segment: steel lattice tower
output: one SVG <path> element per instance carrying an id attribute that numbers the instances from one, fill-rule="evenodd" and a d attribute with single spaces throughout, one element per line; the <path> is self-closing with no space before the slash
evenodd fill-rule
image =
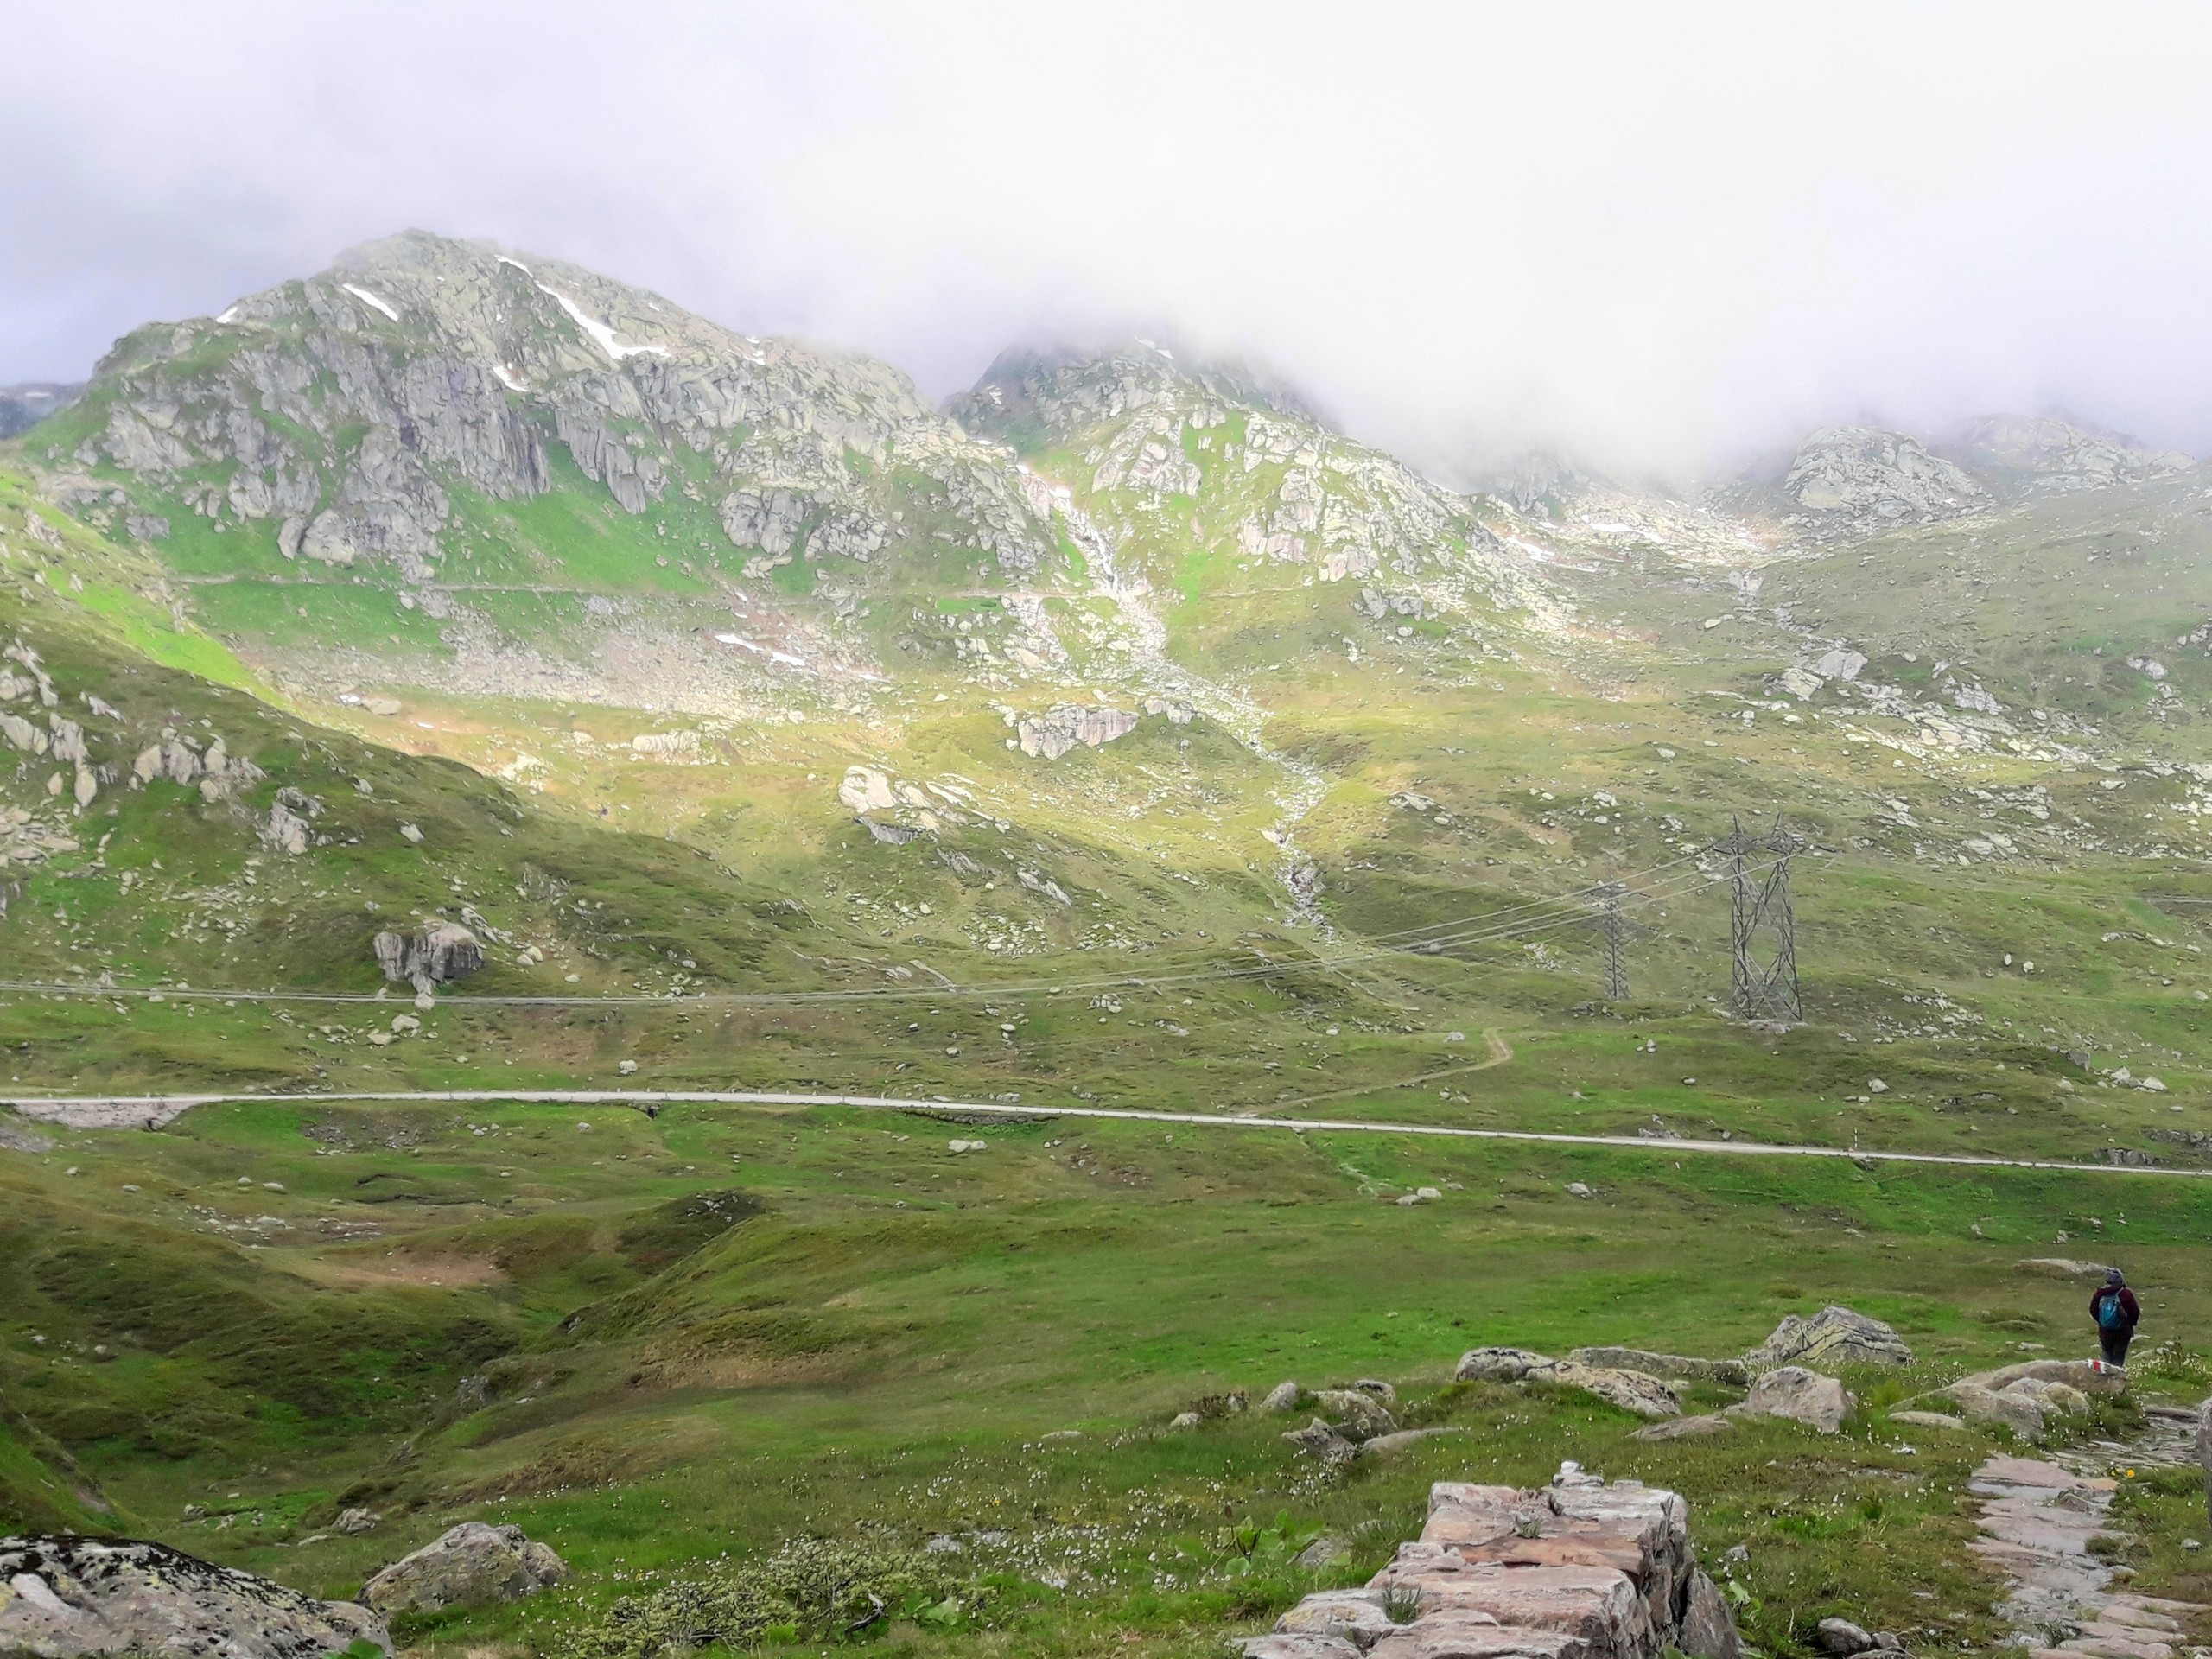
<path id="1" fill-rule="evenodd" d="M 1619 882 L 1609 880 L 1599 887 L 1599 928 L 1603 946 L 1605 997 L 1610 1002 L 1626 1001 L 1630 994 L 1625 957 L 1628 925 L 1622 905 L 1625 890 Z"/>
<path id="2" fill-rule="evenodd" d="M 1806 843 L 1786 830 L 1778 815 L 1772 830 L 1765 836 L 1746 835 L 1738 819 L 1718 849 L 1728 855 L 1732 908 L 1732 969 L 1730 1011 L 1738 1018 L 1802 1021 L 1803 1015 L 1796 956 L 1794 915 L 1789 888 L 1790 860 Z M 1763 933 L 1772 939 L 1771 960 L 1761 962 L 1756 950 Z M 1764 879 L 1755 885 L 1758 855 L 1765 855 Z"/>

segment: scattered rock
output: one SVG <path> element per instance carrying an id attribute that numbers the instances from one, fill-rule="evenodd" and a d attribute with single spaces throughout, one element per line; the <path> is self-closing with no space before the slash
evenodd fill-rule
<path id="1" fill-rule="evenodd" d="M 0 1596 L 0 1652 L 33 1654 L 49 1659 L 128 1652 L 165 1655 L 170 1659 L 309 1659 L 365 1641 L 389 1653 L 391 1642 L 380 1620 L 367 1608 L 348 1603 L 320 1601 L 251 1573 L 207 1563 L 158 1543 L 45 1536 L 0 1538 L 0 1584 L 12 1592 Z"/>
<path id="2" fill-rule="evenodd" d="M 2024 1395 L 2004 1390 L 1993 1390 L 1968 1381 L 1951 1385 L 1944 1393 L 1968 1419 L 1997 1423 L 2012 1429 L 2019 1439 L 2031 1442 L 2040 1440 L 2045 1426 L 2041 1405 Z"/>
<path id="3" fill-rule="evenodd" d="M 1909 1408 L 1891 1411 L 1888 1414 L 1890 1421 L 1923 1427 L 1955 1431 L 1966 1429 L 1968 1426 L 1964 1418 L 1938 1412 Z"/>
<path id="4" fill-rule="evenodd" d="M 1357 1388 L 1319 1391 L 1315 1402 L 1347 1438 L 1355 1440 L 1364 1440 L 1395 1432 L 1397 1424 L 1386 1407 L 1372 1395 Z"/>
<path id="5" fill-rule="evenodd" d="M 1550 1363 L 1549 1357 L 1529 1350 L 1504 1346 L 1489 1346 L 1469 1351 L 1462 1356 L 1454 1371 L 1455 1381 L 1516 1382 L 1524 1377 L 1532 1368 Z"/>
<path id="6" fill-rule="evenodd" d="M 1185 1411 L 1175 1415 L 1171 1421 L 1169 1426 L 1171 1429 L 1182 1430 L 1199 1427 L 1205 1420 L 1200 1413 L 1194 1411 Z"/>
<path id="7" fill-rule="evenodd" d="M 1016 734 L 1020 749 L 1027 755 L 1056 760 L 1078 744 L 1094 747 L 1118 739 L 1136 728 L 1138 715 L 1107 706 L 1095 709 L 1065 704 L 1053 706 L 1045 715 L 1021 719 L 1017 722 Z"/>
<path id="8" fill-rule="evenodd" d="M 1656 1421 L 1631 1432 L 1630 1438 L 1647 1441 L 1666 1440 L 1732 1431 L 1736 1425 L 1726 1415 L 1703 1414 L 1680 1417 Z"/>
<path id="9" fill-rule="evenodd" d="M 2111 1269 L 2107 1264 L 2065 1258 L 2031 1258 L 2016 1263 L 2015 1271 L 2024 1274 L 2059 1278 L 2074 1277 L 2103 1279 Z"/>
<path id="10" fill-rule="evenodd" d="M 1352 1589 L 1322 1592 L 1308 1596 L 1283 1615 L 1275 1627 L 1278 1634 L 1332 1637 L 1347 1640 L 1364 1650 L 1400 1628 L 1389 1616 L 1382 1592 L 1369 1589 Z"/>
<path id="11" fill-rule="evenodd" d="M 1324 1420 L 1316 1417 L 1305 1429 L 1285 1433 L 1281 1438 L 1327 1466 L 1349 1463 L 1357 1455 L 1357 1447 Z"/>
<path id="12" fill-rule="evenodd" d="M 375 935 L 373 950 L 388 982 L 411 983 L 420 994 L 428 995 L 435 985 L 452 982 L 480 969 L 486 962 L 482 948 L 473 931 L 451 921 L 438 920 L 429 923 L 421 933 L 410 935 L 387 931 Z"/>
<path id="13" fill-rule="evenodd" d="M 1342 1540 L 1325 1535 L 1308 1545 L 1294 1558 L 1294 1565 L 1304 1570 L 1315 1571 L 1331 1565 L 1344 1557 L 1349 1552 L 1349 1548 Z"/>
<path id="14" fill-rule="evenodd" d="M 1574 1389 L 1633 1414 L 1648 1418 L 1672 1418 L 1681 1415 L 1681 1407 L 1672 1390 L 1661 1379 L 1634 1370 L 1591 1366 L 1572 1360 L 1555 1360 L 1528 1371 L 1524 1380 Z"/>
<path id="15" fill-rule="evenodd" d="M 1462 1427 L 1445 1426 L 1410 1430 L 1400 1430 L 1378 1435 L 1362 1443 L 1357 1450 L 1362 1458 L 1386 1457 L 1410 1448 L 1429 1438 L 1456 1435 L 1467 1432 Z"/>
<path id="16" fill-rule="evenodd" d="M 365 1584 L 361 1599 L 375 1611 L 388 1616 L 404 1611 L 435 1611 L 446 1607 L 518 1600 L 565 1580 L 567 1568 L 548 1545 L 527 1539 L 520 1528 L 469 1522 L 453 1528 L 432 1543 L 383 1569 Z"/>
<path id="17" fill-rule="evenodd" d="M 1745 1400 L 1730 1409 L 1737 1414 L 1782 1417 L 1806 1424 L 1825 1433 L 1836 1433 L 1853 1407 L 1854 1400 L 1838 1380 L 1796 1365 L 1787 1365 L 1763 1374 L 1755 1380 Z"/>
<path id="18" fill-rule="evenodd" d="M 1571 1358 L 1588 1365 L 1635 1370 L 1662 1377 L 1713 1381 L 1740 1387 L 1748 1385 L 1752 1371 L 1742 1360 L 1703 1358 L 1619 1347 L 1586 1347 L 1572 1350 Z"/>
<path id="19" fill-rule="evenodd" d="M 1758 1372 L 1800 1362 L 1835 1365 L 1874 1364 L 1907 1365 L 1913 1362 L 1912 1351 L 1892 1327 L 1842 1306 L 1831 1305 L 1808 1319 L 1788 1314 L 1766 1342 L 1745 1356 L 1745 1363 Z"/>
<path id="20" fill-rule="evenodd" d="M 1565 1190 L 1569 1195 L 1580 1198 L 1588 1198 L 1592 1196 L 1591 1188 L 1585 1183 L 1578 1181 L 1567 1183 Z"/>
<path id="21" fill-rule="evenodd" d="M 1306 1392 L 1294 1381 L 1285 1381 L 1276 1385 L 1260 1401 L 1259 1410 L 1271 1413 L 1285 1413 L 1297 1409 L 1307 1398 Z"/>
<path id="22" fill-rule="evenodd" d="M 1874 1637 L 1859 1626 L 1840 1618 L 1828 1618 L 1820 1621 L 1815 1628 L 1815 1642 L 1822 1652 L 1843 1659 L 1871 1650 L 1877 1646 Z"/>
<path id="23" fill-rule="evenodd" d="M 1652 1418 L 1669 1418 L 1680 1415 L 1680 1406 L 1672 1391 L 1659 1378 L 1633 1369 L 1588 1364 L 1579 1359 L 1559 1360 L 1527 1350 L 1497 1345 L 1473 1350 L 1463 1355 L 1454 1372 L 1456 1381 L 1541 1382 L 1578 1389 L 1637 1414 Z"/>
<path id="24" fill-rule="evenodd" d="M 346 1509 L 340 1513 L 334 1522 L 337 1531 L 352 1535 L 358 1535 L 372 1530 L 380 1523 L 381 1516 L 370 1510 L 357 1507 Z"/>

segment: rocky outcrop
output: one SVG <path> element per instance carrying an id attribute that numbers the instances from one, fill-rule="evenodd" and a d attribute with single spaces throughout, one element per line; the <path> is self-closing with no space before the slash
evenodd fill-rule
<path id="1" fill-rule="evenodd" d="M 1477 1656 L 1520 1656 L 1526 1659 L 1657 1659 L 1671 1647 L 1696 1659 L 1738 1659 L 1741 1644 L 1724 1599 L 1696 1563 L 1689 1544 L 1688 1506 L 1675 1493 L 1631 1482 L 1606 1483 L 1568 1463 L 1544 1490 L 1441 1482 L 1432 1488 L 1427 1526 L 1363 1590 L 1327 1592 L 1306 1598 L 1280 1618 L 1274 1631 L 1243 1643 L 1249 1659 L 1473 1659 Z"/>
<path id="2" fill-rule="evenodd" d="M 485 956 L 480 944 L 470 929 L 449 921 L 439 920 L 428 924 L 421 932 L 410 934 L 388 931 L 378 933 L 373 939 L 373 951 L 387 981 L 411 984 L 419 993 L 429 994 L 435 987 L 474 973 L 484 966 Z"/>
<path id="3" fill-rule="evenodd" d="M 377 1612 L 388 1616 L 407 1611 L 435 1611 L 443 1608 L 515 1601 L 563 1581 L 568 1576 L 565 1566 L 548 1545 L 528 1539 L 520 1528 L 471 1522 L 454 1527 L 432 1543 L 383 1569 L 365 1585 L 361 1599 Z"/>
<path id="4" fill-rule="evenodd" d="M 1826 1433 L 1836 1433 L 1854 1407 L 1854 1398 L 1836 1378 L 1822 1376 L 1801 1366 L 1789 1365 L 1762 1374 L 1752 1382 L 1746 1399 L 1730 1409 L 1736 1414 L 1780 1417 L 1801 1422 Z"/>
<path id="5" fill-rule="evenodd" d="M 556 448 L 626 517 L 680 490 L 719 518 L 729 543 L 772 563 L 808 556 L 834 566 L 863 565 L 881 549 L 949 540 L 979 550 L 1006 572 L 1029 574 L 1056 546 L 1048 516 L 1031 505 L 1011 461 L 928 406 L 904 376 L 883 364 L 736 334 L 645 292 L 564 263 L 411 231 L 346 251 L 327 271 L 243 298 L 214 318 L 143 327 L 118 343 L 84 394 L 97 433 L 73 450 L 31 453 L 71 480 L 106 462 L 137 478 L 145 496 L 180 494 L 221 530 L 247 530 L 283 557 L 341 566 L 378 562 L 422 582 L 457 550 L 456 500 L 467 493 L 513 500 L 561 488 Z M 85 511 L 105 529 L 167 532 L 160 515 L 110 505 L 102 490 L 84 490 Z"/>
<path id="6" fill-rule="evenodd" d="M 1992 503 L 1989 493 L 1967 472 L 1904 435 L 1866 427 L 1836 426 L 1816 430 L 1801 446 L 1780 484 L 1781 492 L 1796 508 L 1784 521 L 1819 536 L 1868 532 L 1892 526 L 1929 522 L 1984 510 Z"/>
<path id="7" fill-rule="evenodd" d="M 1656 1419 L 1680 1415 L 1680 1405 L 1672 1389 L 1658 1377 L 1630 1369 L 1589 1365 L 1576 1359 L 1557 1360 L 1529 1351 L 1508 1347 L 1491 1347 L 1470 1351 L 1463 1355 L 1454 1373 L 1456 1381 L 1538 1382 L 1573 1389 L 1638 1415 Z"/>
<path id="8" fill-rule="evenodd" d="M 1586 1347 L 1572 1350 L 1570 1358 L 1592 1367 L 1628 1370 L 1665 1378 L 1710 1381 L 1745 1387 L 1751 1381 L 1751 1370 L 1743 1360 L 1681 1356 L 1623 1347 Z"/>
<path id="9" fill-rule="evenodd" d="M 390 1652 L 391 1642 L 380 1619 L 366 1607 L 349 1603 L 320 1601 L 251 1573 L 206 1562 L 158 1543 L 64 1537 L 0 1537 L 0 1652 L 57 1659 L 127 1652 L 168 1655 L 175 1659 L 315 1659 L 365 1641 Z"/>
<path id="10" fill-rule="evenodd" d="M 2194 465 L 2188 454 L 2152 450 L 2126 436 L 2090 430 L 2058 418 L 1997 416 L 1978 420 L 1946 448 L 1961 461 L 1989 480 L 2001 493 L 2012 496 L 2067 493 L 2105 488 L 2171 476 Z"/>
<path id="11" fill-rule="evenodd" d="M 2085 1361 L 2044 1360 L 2026 1362 L 1969 1376 L 1942 1390 L 1940 1397 L 1949 1401 L 1964 1417 L 2010 1427 L 2019 1439 L 2031 1442 L 2042 1439 L 2050 1417 L 2086 1412 L 2093 1397 L 2115 1395 L 2126 1391 L 2126 1373 Z"/>
<path id="12" fill-rule="evenodd" d="M 1064 704 L 1055 706 L 1043 715 L 1021 718 L 1015 726 L 1019 746 L 1023 754 L 1056 760 L 1078 745 L 1096 748 L 1134 732 L 1140 720 L 1137 715 L 1109 707 L 1090 708 Z"/>
<path id="13" fill-rule="evenodd" d="M 1912 1351 L 1891 1326 L 1834 1304 L 1810 1318 L 1786 1315 L 1767 1341 L 1745 1357 L 1745 1363 L 1758 1372 L 1793 1363 L 1839 1365 L 1867 1364 L 1907 1365 L 1912 1363 Z"/>

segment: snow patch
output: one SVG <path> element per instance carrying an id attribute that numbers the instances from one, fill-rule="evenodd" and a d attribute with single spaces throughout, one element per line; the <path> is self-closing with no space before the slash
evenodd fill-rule
<path id="1" fill-rule="evenodd" d="M 389 303 L 361 287 L 350 283 L 340 283 L 341 288 L 394 321 L 399 321 L 399 315 Z"/>
<path id="2" fill-rule="evenodd" d="M 528 266 L 517 260 L 506 256 L 499 256 L 497 260 L 498 264 L 510 266 L 522 271 L 527 276 L 534 276 Z"/>
<path id="3" fill-rule="evenodd" d="M 541 282 L 536 285 L 559 303 L 574 321 L 589 335 L 612 359 L 619 362 L 631 356 L 649 353 L 666 357 L 669 353 L 664 346 L 652 344 L 624 345 L 619 342 L 611 326 L 589 316 L 565 295 Z"/>
<path id="4" fill-rule="evenodd" d="M 238 303 L 234 303 L 213 319 L 219 324 L 229 324 L 234 322 L 238 314 L 239 307 Z"/>
<path id="5" fill-rule="evenodd" d="M 494 365 L 494 375 L 505 387 L 512 391 L 524 392 L 529 390 L 527 385 L 512 372 L 504 365 Z"/>

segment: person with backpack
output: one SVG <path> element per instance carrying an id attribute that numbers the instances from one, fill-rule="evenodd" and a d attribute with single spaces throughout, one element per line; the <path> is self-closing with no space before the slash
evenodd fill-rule
<path id="1" fill-rule="evenodd" d="M 2124 1370 L 2128 1348 L 2141 1315 L 2139 1305 L 2119 1268 L 2107 1269 L 2107 1282 L 2093 1294 L 2088 1311 L 2097 1329 L 2103 1363 Z"/>

